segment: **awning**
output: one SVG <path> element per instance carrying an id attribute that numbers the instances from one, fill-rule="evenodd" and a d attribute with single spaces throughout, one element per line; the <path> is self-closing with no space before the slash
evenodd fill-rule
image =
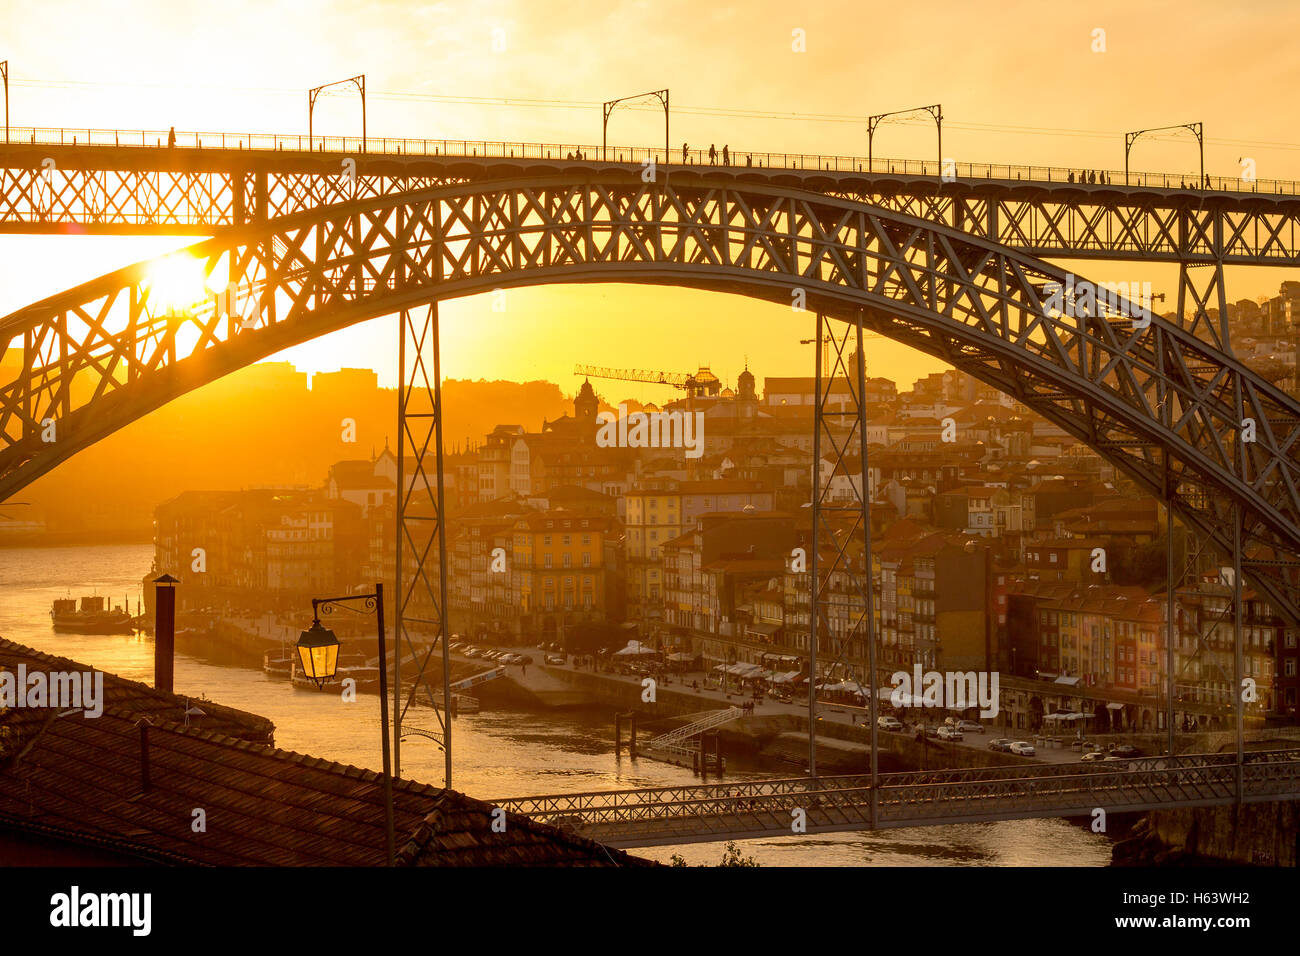
<path id="1" fill-rule="evenodd" d="M 780 625 L 774 624 L 749 624 L 746 629 L 751 632 L 765 636 L 771 636 L 779 629 Z"/>
<path id="2" fill-rule="evenodd" d="M 1108 702 L 1105 707 L 1109 710 L 1121 710 L 1125 705 L 1121 703 L 1115 702 Z"/>
<path id="3" fill-rule="evenodd" d="M 688 653 L 676 652 L 668 655 L 667 660 L 674 662 L 689 662 L 695 659 L 694 655 Z"/>
<path id="4" fill-rule="evenodd" d="M 1055 683 L 1073 686 L 1079 683 L 1080 679 L 1078 676 L 1064 676 L 1056 678 Z"/>
<path id="5" fill-rule="evenodd" d="M 641 644 L 639 641 L 630 641 L 627 646 L 620 650 L 613 655 L 626 657 L 631 656 L 652 655 L 658 652 Z"/>

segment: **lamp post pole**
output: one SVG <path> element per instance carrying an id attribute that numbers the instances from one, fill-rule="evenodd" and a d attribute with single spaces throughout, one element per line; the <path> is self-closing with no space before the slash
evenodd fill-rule
<path id="1" fill-rule="evenodd" d="M 664 110 L 665 128 L 665 154 L 664 161 L 666 166 L 670 160 L 669 143 L 669 121 L 670 117 L 669 100 L 669 89 L 665 89 L 621 98 L 602 103 L 602 161 L 606 160 L 607 146 L 607 129 L 609 117 L 617 106 L 622 103 L 635 100 L 642 100 L 652 97 L 658 99 Z"/>
<path id="2" fill-rule="evenodd" d="M 314 104 L 321 93 L 328 88 L 350 84 L 356 87 L 360 95 L 362 111 L 362 133 L 361 152 L 365 154 L 367 146 L 365 73 L 357 76 L 319 86 L 308 91 L 309 103 L 309 150 L 314 149 L 313 140 L 314 129 L 313 124 Z"/>
<path id="3" fill-rule="evenodd" d="M 1193 133 L 1197 140 L 1199 152 L 1199 177 L 1196 188 L 1203 188 L 1205 183 L 1204 162 L 1204 148 L 1203 125 L 1200 121 L 1195 123 L 1177 124 L 1165 127 L 1126 132 L 1125 137 L 1125 185 L 1129 185 L 1130 161 L 1131 146 L 1144 134 L 1186 129 Z"/>
<path id="4" fill-rule="evenodd" d="M 942 144 L 942 108 L 941 103 L 929 106 L 905 110 L 893 111 L 868 117 L 868 173 L 872 172 L 873 162 L 873 145 L 875 129 L 887 118 L 924 112 L 929 113 L 936 123 L 938 150 L 939 172 L 942 176 L 943 157 Z"/>
<path id="5" fill-rule="evenodd" d="M 364 601 L 366 610 L 375 609 L 377 621 L 379 662 L 379 696 L 381 717 L 383 782 L 385 821 L 385 847 L 388 866 L 395 866 L 395 836 L 389 722 L 387 710 L 387 662 L 382 583 L 377 583 L 373 593 L 312 600 L 313 614 L 313 630 L 320 627 L 319 615 L 322 610 L 328 614 L 336 606 L 345 607 L 347 602 Z M 333 672 L 321 676 L 317 683 L 334 676 Z"/>

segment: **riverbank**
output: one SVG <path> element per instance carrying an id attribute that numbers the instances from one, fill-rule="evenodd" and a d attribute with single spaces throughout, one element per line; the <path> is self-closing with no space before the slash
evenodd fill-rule
<path id="1" fill-rule="evenodd" d="M 141 531 L 128 530 L 78 531 L 55 532 L 47 531 L 16 532 L 0 534 L 0 549 L 41 549 L 65 547 L 89 547 L 115 545 L 153 545 L 152 528 Z"/>

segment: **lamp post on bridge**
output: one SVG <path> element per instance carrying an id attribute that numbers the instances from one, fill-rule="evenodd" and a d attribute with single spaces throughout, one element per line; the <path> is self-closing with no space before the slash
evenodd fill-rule
<path id="1" fill-rule="evenodd" d="M 617 106 L 622 103 L 654 97 L 658 99 L 663 107 L 665 120 L 665 165 L 669 162 L 670 155 L 669 148 L 670 139 L 669 134 L 669 89 L 663 89 L 646 93 L 623 97 L 603 103 L 602 108 L 602 161 L 606 160 L 607 140 L 607 129 L 609 117 Z"/>
<path id="2" fill-rule="evenodd" d="M 1199 176 L 1197 184 L 1199 189 L 1205 182 L 1204 165 L 1204 152 L 1203 125 L 1200 121 L 1195 123 L 1177 124 L 1158 128 L 1146 129 L 1125 133 L 1125 185 L 1129 185 L 1129 164 L 1131 147 L 1140 137 L 1146 134 L 1166 131 L 1186 129 L 1192 132 L 1197 139 L 1199 151 Z"/>
<path id="3" fill-rule="evenodd" d="M 311 627 L 302 633 L 296 646 L 300 664 L 306 676 L 320 687 L 336 675 L 339 642 L 333 631 L 323 627 L 320 621 L 320 612 L 330 613 L 334 607 L 346 607 L 346 602 L 359 601 L 364 602 L 365 611 L 376 611 L 379 659 L 379 698 L 381 714 L 383 785 L 385 812 L 385 844 L 387 865 L 395 866 L 395 841 L 389 730 L 387 707 L 387 662 L 382 583 L 376 583 L 374 592 L 326 599 L 312 599 L 313 621 Z"/>
<path id="4" fill-rule="evenodd" d="M 309 148 L 314 148 L 313 141 L 313 123 L 314 105 L 316 100 L 323 91 L 332 87 L 350 85 L 354 85 L 360 94 L 362 110 L 362 124 L 363 130 L 361 152 L 365 154 L 367 146 L 366 125 L 366 106 L 365 73 L 346 79 L 325 84 L 309 90 Z"/>
<path id="5" fill-rule="evenodd" d="M 9 143 L 9 79 L 8 60 L 0 61 L 0 75 L 3 79 L 5 111 L 5 142 Z"/>
<path id="6" fill-rule="evenodd" d="M 942 172 L 943 161 L 942 140 L 942 108 L 941 103 L 929 106 L 903 110 L 897 110 L 868 117 L 868 172 L 872 172 L 873 146 L 874 134 L 877 127 L 888 118 L 897 116 L 915 114 L 921 112 L 928 112 L 935 121 L 936 125 L 938 141 L 938 159 L 940 175 Z"/>

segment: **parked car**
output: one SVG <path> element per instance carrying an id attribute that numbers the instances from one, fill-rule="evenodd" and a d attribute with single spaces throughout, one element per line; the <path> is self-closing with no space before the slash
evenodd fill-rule
<path id="1" fill-rule="evenodd" d="M 1013 741 L 1009 738 L 1002 738 L 991 739 L 987 744 L 989 750 L 1001 752 L 1010 752 L 1010 748 Z"/>
<path id="2" fill-rule="evenodd" d="M 945 725 L 938 728 L 937 735 L 939 739 L 952 741 L 963 739 L 963 734 L 954 727 Z"/>
<path id="3" fill-rule="evenodd" d="M 983 725 L 975 721 L 969 720 L 961 720 L 957 722 L 956 729 L 963 732 L 967 732 L 985 734 L 985 729 Z"/>
<path id="4" fill-rule="evenodd" d="M 1126 744 L 1120 744 L 1110 748 L 1110 753 L 1117 757 L 1135 757 L 1140 755 L 1140 751 L 1136 747 Z"/>
<path id="5" fill-rule="evenodd" d="M 1019 741 L 1010 743 L 1009 752 L 1022 756 L 1030 757 L 1036 755 L 1036 751 L 1032 744 L 1025 741 Z"/>
<path id="6" fill-rule="evenodd" d="M 903 731 L 903 724 L 897 718 L 886 715 L 880 715 L 877 720 L 878 729 L 889 731 Z"/>
<path id="7" fill-rule="evenodd" d="M 1081 761 L 1091 762 L 1104 760 L 1106 756 L 1102 751 L 1093 751 L 1082 754 Z"/>
<path id="8" fill-rule="evenodd" d="M 463 655 L 468 658 L 476 658 L 481 657 L 481 653 L 479 649 L 473 646 L 463 649 Z"/>
<path id="9" fill-rule="evenodd" d="M 562 655 L 548 654 L 545 658 L 545 663 L 555 665 L 562 665 L 567 663 L 566 657 Z"/>

